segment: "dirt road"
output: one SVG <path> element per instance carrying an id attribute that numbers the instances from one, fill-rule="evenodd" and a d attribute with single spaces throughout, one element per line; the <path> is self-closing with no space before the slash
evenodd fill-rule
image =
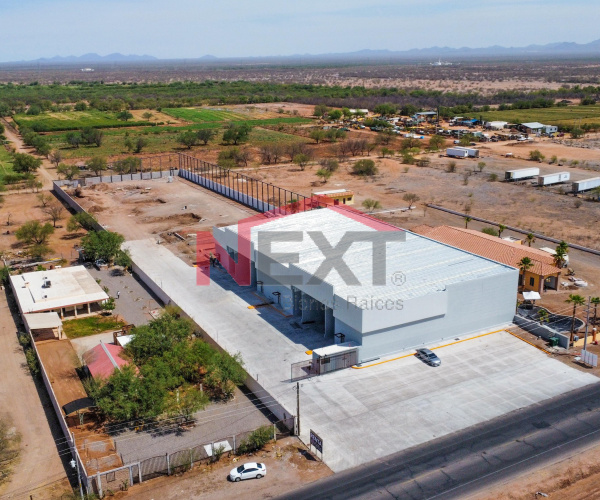
<path id="1" fill-rule="evenodd" d="M 54 439 L 62 438 L 49 399 L 42 384 L 36 384 L 32 378 L 27 367 L 25 356 L 16 336 L 17 326 L 8 306 L 5 291 L 0 294 L 0 367 L 0 398 L 2 410 L 8 414 L 21 436 L 21 453 L 20 460 L 9 483 L 0 489 L 1 498 L 29 498 L 30 491 L 40 486 L 66 479 L 66 474 Z"/>
<path id="2" fill-rule="evenodd" d="M 14 131 L 10 123 L 3 120 L 4 125 L 6 125 L 4 134 L 14 147 L 16 152 L 20 153 L 35 154 L 32 148 L 25 145 L 20 135 Z M 39 179 L 43 184 L 43 190 L 48 190 L 52 189 L 52 181 L 54 180 L 53 176 L 49 173 L 48 168 L 52 168 L 52 165 L 49 160 L 44 157 L 40 157 L 42 160 L 42 166 L 38 169 Z"/>

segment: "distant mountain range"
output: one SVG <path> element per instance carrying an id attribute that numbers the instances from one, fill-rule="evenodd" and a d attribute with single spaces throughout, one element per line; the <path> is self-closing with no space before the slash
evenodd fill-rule
<path id="1" fill-rule="evenodd" d="M 456 58 L 513 57 L 520 58 L 524 57 L 577 56 L 600 56 L 600 39 L 586 44 L 580 44 L 572 42 L 553 43 L 545 45 L 531 45 L 524 47 L 511 47 L 493 46 L 482 48 L 468 48 L 434 47 L 401 51 L 367 49 L 348 53 L 300 54 L 280 56 L 234 57 L 221 58 L 209 55 L 196 58 L 170 59 L 171 61 L 206 62 L 210 63 L 248 61 L 257 63 L 262 62 L 310 61 L 321 62 L 350 62 L 355 61 L 359 62 L 383 60 L 416 60 L 454 57 Z M 31 61 L 20 61 L 16 63 L 57 64 L 127 63 L 144 62 L 155 62 L 166 61 L 150 55 L 125 55 L 118 53 L 101 56 L 95 53 L 89 53 L 81 56 L 57 56 L 50 58 L 42 58 Z"/>

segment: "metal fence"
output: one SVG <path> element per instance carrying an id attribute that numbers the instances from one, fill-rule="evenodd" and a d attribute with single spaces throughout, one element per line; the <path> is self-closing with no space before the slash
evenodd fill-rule
<path id="1" fill-rule="evenodd" d="M 180 176 L 204 187 L 261 212 L 283 209 L 287 213 L 301 212 L 333 204 L 332 200 L 320 199 L 316 197 L 307 197 L 303 195 L 274 185 L 215 164 L 209 163 L 189 155 L 179 153 L 179 163 L 177 167 Z"/>
<path id="2" fill-rule="evenodd" d="M 158 477 L 178 473 L 191 469 L 195 464 L 208 461 L 221 454 L 235 454 L 239 449 L 240 445 L 244 444 L 250 435 L 258 429 L 254 429 L 217 440 L 149 458 L 111 470 L 98 473 L 87 478 L 93 487 L 93 491 L 101 496 L 109 490 L 113 492 L 131 485 Z M 281 420 L 271 424 L 273 440 L 293 435 L 294 423 L 294 416 L 285 420 Z"/>
<path id="3" fill-rule="evenodd" d="M 329 356 L 325 356 L 309 360 L 291 364 L 291 382 L 296 381 L 351 367 L 358 363 L 358 350 L 351 350 L 349 351 Z"/>

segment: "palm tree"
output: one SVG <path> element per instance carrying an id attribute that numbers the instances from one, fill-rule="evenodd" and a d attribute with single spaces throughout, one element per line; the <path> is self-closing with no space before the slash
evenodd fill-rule
<path id="1" fill-rule="evenodd" d="M 556 265 L 561 268 L 565 265 L 565 258 L 567 255 L 569 250 L 568 245 L 565 241 L 561 241 L 557 247 L 556 246 L 555 254 L 553 255 Z"/>
<path id="2" fill-rule="evenodd" d="M 506 230 L 506 226 L 502 224 L 499 224 L 498 227 L 498 237 L 501 238 L 501 235 L 504 230 Z"/>
<path id="3" fill-rule="evenodd" d="M 594 305 L 594 325 L 597 321 L 597 308 L 600 303 L 600 297 L 593 297 L 590 299 L 590 303 Z"/>
<path id="4" fill-rule="evenodd" d="M 464 217 L 465 225 L 465 229 L 469 228 L 468 227 L 468 223 L 472 221 L 472 218 L 467 216 L 468 217 Z"/>
<path id="5" fill-rule="evenodd" d="M 525 285 L 525 274 L 534 264 L 532 260 L 528 257 L 523 257 L 519 262 L 519 268 L 521 273 L 520 275 L 521 281 L 521 285 Z"/>
<path id="6" fill-rule="evenodd" d="M 580 295 L 576 294 L 570 294 L 568 299 L 565 300 L 566 303 L 573 304 L 573 311 L 571 327 L 570 334 L 570 342 L 572 342 L 574 333 L 575 326 L 575 322 L 577 306 L 581 306 L 585 304 L 585 298 Z"/>
<path id="7" fill-rule="evenodd" d="M 531 244 L 535 242 L 536 240 L 536 239 L 533 233 L 528 233 L 526 237 L 526 241 L 527 241 L 529 247 L 531 247 Z"/>

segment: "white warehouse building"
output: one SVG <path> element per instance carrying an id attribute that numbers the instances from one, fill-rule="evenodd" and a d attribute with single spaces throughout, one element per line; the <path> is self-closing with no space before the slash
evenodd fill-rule
<path id="1" fill-rule="evenodd" d="M 358 359 L 363 361 L 395 352 L 473 333 L 492 330 L 509 324 L 513 320 L 519 270 L 391 226 L 347 207 L 336 206 L 261 220 L 259 224 L 247 222 L 213 229 L 220 261 L 230 271 L 246 266 L 249 275 L 248 282 L 273 303 L 302 323 L 314 323 L 332 343 L 350 342 L 358 346 Z M 339 256 L 344 264 L 337 265 L 327 273 L 319 266 Z M 345 252 L 336 247 L 344 238 L 351 242 Z M 273 256 L 281 253 L 289 254 L 275 263 Z M 251 234 L 249 245 L 248 239 L 237 234 Z M 250 256 L 247 261 L 241 254 Z"/>

